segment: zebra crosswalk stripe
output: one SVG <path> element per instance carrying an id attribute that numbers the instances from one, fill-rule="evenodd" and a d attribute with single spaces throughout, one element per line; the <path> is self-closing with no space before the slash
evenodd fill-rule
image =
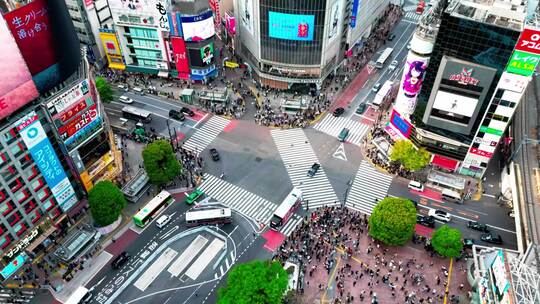
<path id="1" fill-rule="evenodd" d="M 350 208 L 370 215 L 377 201 L 383 199 L 387 194 L 388 189 L 393 179 L 393 176 L 385 174 L 378 171 L 365 160 L 363 160 L 358 170 L 347 199 L 346 206 Z"/>
<path id="2" fill-rule="evenodd" d="M 349 129 L 349 134 L 346 141 L 352 143 L 356 145 L 361 145 L 362 140 L 368 130 L 371 126 L 343 117 L 335 117 L 331 114 L 327 114 L 321 121 L 314 125 L 314 129 L 320 131 L 329 135 L 333 137 L 337 137 L 344 127 Z"/>
<path id="3" fill-rule="evenodd" d="M 198 188 L 202 190 L 206 194 L 211 197 L 226 205 L 237 212 L 240 213 L 249 218 L 267 224 L 271 216 L 276 208 L 275 204 L 246 190 L 207 173 L 203 176 L 204 180 Z"/>
<path id="4" fill-rule="evenodd" d="M 290 218 L 285 225 L 280 231 L 283 234 L 288 237 L 302 221 L 303 219 L 299 215 L 295 214 Z"/>
<path id="5" fill-rule="evenodd" d="M 230 122 L 230 121 L 226 119 L 219 116 L 214 115 L 183 144 L 183 148 L 198 154 L 202 152 L 223 130 Z"/>
<path id="6" fill-rule="evenodd" d="M 421 15 L 422 14 L 418 14 L 414 11 L 410 11 L 412 12 L 407 12 L 405 15 L 405 19 L 413 21 L 418 21 L 420 19 Z"/>
<path id="7" fill-rule="evenodd" d="M 310 177 L 306 174 L 314 163 L 319 163 L 318 159 L 310 144 L 308 139 L 305 135 L 303 130 L 299 129 L 291 129 L 287 130 L 272 130 L 271 134 L 273 138 L 293 186 L 299 187 L 303 193 L 304 201 L 308 200 L 308 205 L 311 210 L 323 206 L 330 206 L 339 204 L 338 199 L 322 167 L 318 171 L 314 177 Z"/>

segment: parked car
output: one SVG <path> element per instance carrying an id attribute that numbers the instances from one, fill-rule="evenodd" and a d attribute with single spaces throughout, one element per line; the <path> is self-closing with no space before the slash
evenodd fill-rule
<path id="1" fill-rule="evenodd" d="M 433 217 L 437 220 L 445 222 L 450 222 L 451 218 L 450 214 L 444 211 L 436 209 L 430 209 L 428 213 L 428 215 Z"/>
<path id="2" fill-rule="evenodd" d="M 341 107 L 339 107 L 334 110 L 333 115 L 334 117 L 338 117 L 342 115 L 345 111 L 345 109 Z"/>
<path id="3" fill-rule="evenodd" d="M 485 232 L 487 233 L 489 230 L 486 224 L 481 223 L 474 221 L 468 221 L 467 226 L 467 227 L 471 229 L 480 231 Z"/>
<path id="4" fill-rule="evenodd" d="M 389 41 L 393 41 L 395 39 L 396 35 L 393 33 L 391 33 L 388 38 Z"/>
<path id="5" fill-rule="evenodd" d="M 185 201 L 186 203 L 191 205 L 192 204 L 200 197 L 204 195 L 204 193 L 202 190 L 198 189 L 197 189 L 191 193 L 191 194 L 187 196 Z"/>
<path id="6" fill-rule="evenodd" d="M 372 91 L 375 93 L 376 93 L 380 90 L 381 86 L 381 83 L 377 82 L 379 83 L 377 83 L 372 87 Z"/>
<path id="7" fill-rule="evenodd" d="M 396 69 L 398 65 L 398 61 L 397 60 L 393 60 L 389 66 L 388 68 L 390 71 L 394 71 Z"/>
<path id="8" fill-rule="evenodd" d="M 482 241 L 494 244 L 498 244 L 499 245 L 503 243 L 502 238 L 500 235 L 495 235 L 491 233 L 484 233 L 483 235 L 482 233 L 481 239 Z"/>
<path id="9" fill-rule="evenodd" d="M 195 112 L 192 110 L 186 107 L 182 107 L 180 111 L 185 114 L 189 115 L 191 117 L 195 115 Z"/>
<path id="10" fill-rule="evenodd" d="M 111 265 L 113 269 L 118 269 L 128 261 L 130 257 L 129 253 L 124 251 L 114 259 Z"/>
<path id="11" fill-rule="evenodd" d="M 468 249 L 472 248 L 473 245 L 477 243 L 473 240 L 475 239 L 468 238 L 464 238 L 463 240 L 463 244 L 465 248 L 470 248 Z"/>
<path id="12" fill-rule="evenodd" d="M 124 95 L 123 95 L 119 97 L 119 100 L 123 103 L 129 104 L 133 103 L 133 100 L 130 98 Z"/>
<path id="13" fill-rule="evenodd" d="M 417 223 L 421 225 L 426 227 L 433 228 L 435 227 L 435 219 L 431 216 L 429 216 L 417 215 L 417 220 L 416 218 Z"/>
<path id="14" fill-rule="evenodd" d="M 320 164 L 316 163 L 314 163 L 311 167 L 308 172 L 308 176 L 312 177 L 316 174 L 320 167 Z"/>
<path id="15" fill-rule="evenodd" d="M 209 151 L 211 156 L 214 161 L 218 161 L 220 158 L 219 154 L 217 150 L 218 149 L 212 148 Z"/>
<path id="16" fill-rule="evenodd" d="M 182 121 L 186 120 L 185 119 L 185 117 L 183 113 L 177 110 L 173 109 L 172 108 L 169 112 L 169 117 Z"/>
<path id="17" fill-rule="evenodd" d="M 367 104 L 365 103 L 363 103 L 359 105 L 355 112 L 357 113 L 355 114 L 363 114 L 367 108 Z"/>

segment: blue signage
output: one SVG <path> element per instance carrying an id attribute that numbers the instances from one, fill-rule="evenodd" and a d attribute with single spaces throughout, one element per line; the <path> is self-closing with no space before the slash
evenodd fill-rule
<path id="1" fill-rule="evenodd" d="M 289 14 L 269 11 L 269 36 L 273 38 L 290 40 L 307 41 L 313 40 L 315 15 L 307 15 Z"/>
<path id="2" fill-rule="evenodd" d="M 406 121 L 394 110 L 391 116 L 390 120 L 392 124 L 393 125 L 407 138 L 409 138 L 411 132 L 412 126 L 409 122 Z"/>
<path id="3" fill-rule="evenodd" d="M 209 18 L 212 18 L 213 14 L 214 13 L 210 10 L 206 12 L 199 15 L 191 16 L 184 16 L 184 15 L 180 18 L 182 23 L 191 23 L 200 21 L 205 20 Z"/>
<path id="4" fill-rule="evenodd" d="M 357 13 L 359 5 L 359 1 L 361 0 L 354 0 L 353 2 L 351 15 L 350 22 L 350 26 L 351 28 L 355 28 L 356 24 Z"/>
<path id="5" fill-rule="evenodd" d="M 27 255 L 23 252 L 14 259 L 0 271 L 0 275 L 5 279 L 7 279 L 23 266 L 27 258 Z"/>

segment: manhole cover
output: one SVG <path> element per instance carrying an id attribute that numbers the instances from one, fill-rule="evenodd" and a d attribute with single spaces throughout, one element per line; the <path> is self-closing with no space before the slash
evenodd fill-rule
<path id="1" fill-rule="evenodd" d="M 261 162 L 262 160 L 262 158 L 260 157 L 256 157 L 255 160 L 257 162 Z"/>

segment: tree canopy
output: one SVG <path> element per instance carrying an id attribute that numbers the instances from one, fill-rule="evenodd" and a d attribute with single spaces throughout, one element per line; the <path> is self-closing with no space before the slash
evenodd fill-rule
<path id="1" fill-rule="evenodd" d="M 406 170 L 412 171 L 416 171 L 422 169 L 429 163 L 430 159 L 430 154 L 424 148 L 416 149 L 410 141 L 406 140 L 399 140 L 395 142 L 395 143 L 390 154 L 390 160 L 400 162 Z"/>
<path id="2" fill-rule="evenodd" d="M 101 101 L 107 103 L 111 102 L 113 99 L 113 92 L 110 84 L 102 77 L 96 77 L 96 82 L 95 80 L 96 87 L 100 97 Z"/>
<path id="3" fill-rule="evenodd" d="M 226 286 L 219 289 L 218 294 L 218 304 L 280 304 L 288 283 L 288 275 L 279 262 L 255 260 L 244 264 L 240 264 L 233 267 L 229 273 Z"/>
<path id="4" fill-rule="evenodd" d="M 447 257 L 456 257 L 460 256 L 463 248 L 462 236 L 461 232 L 457 229 L 451 228 L 447 225 L 443 225 L 437 229 L 432 235 L 431 244 L 434 250 L 441 255 Z"/>
<path id="5" fill-rule="evenodd" d="M 393 197 L 386 197 L 376 205 L 369 219 L 369 234 L 374 238 L 388 245 L 402 245 L 412 238 L 416 222 L 416 209 L 413 203 L 408 199 Z"/>
<path id="6" fill-rule="evenodd" d="M 100 181 L 94 185 L 94 187 L 89 191 L 88 196 L 89 205 L 92 216 L 96 224 L 101 227 L 106 226 L 117 220 L 122 210 L 126 206 L 126 201 L 124 196 L 120 189 L 113 183 L 109 181 Z"/>
<path id="7" fill-rule="evenodd" d="M 177 159 L 170 143 L 165 140 L 157 140 L 147 145 L 142 152 L 144 166 L 151 183 L 156 184 L 163 184 L 169 182 L 181 173 L 182 169 L 181 165 Z"/>

